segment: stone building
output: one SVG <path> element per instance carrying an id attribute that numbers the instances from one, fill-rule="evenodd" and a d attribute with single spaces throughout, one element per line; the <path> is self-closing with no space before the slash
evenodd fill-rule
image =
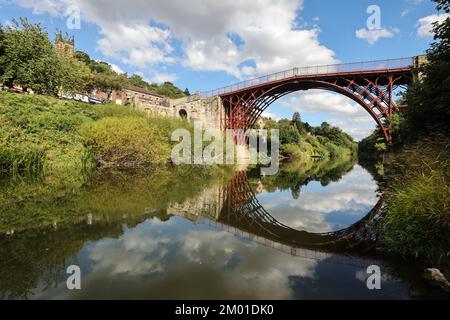
<path id="1" fill-rule="evenodd" d="M 55 47 L 58 53 L 67 56 L 73 56 L 75 52 L 75 45 L 74 36 L 70 37 L 66 34 L 65 36 L 60 32 L 56 34 Z"/>
<path id="2" fill-rule="evenodd" d="M 205 129 L 223 129 L 224 119 L 224 112 L 222 103 L 219 97 L 204 99 L 198 94 L 193 94 L 195 95 L 174 100 L 170 100 L 170 106 L 172 110 L 172 116 L 186 119 L 192 122 L 198 122 L 202 123 Z"/>

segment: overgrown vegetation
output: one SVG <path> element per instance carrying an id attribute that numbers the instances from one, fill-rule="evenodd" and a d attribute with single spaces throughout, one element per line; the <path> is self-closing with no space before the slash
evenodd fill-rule
<path id="1" fill-rule="evenodd" d="M 391 122 L 393 132 L 396 137 L 392 155 L 387 162 L 385 194 L 387 198 L 387 210 L 384 220 L 385 224 L 383 241 L 391 253 L 420 258 L 430 264 L 443 265 L 448 271 L 450 252 L 450 208 L 449 204 L 450 194 L 449 166 L 450 160 L 449 146 L 450 92 L 450 17 L 444 21 L 434 25 L 435 41 L 427 52 L 427 61 L 414 72 L 418 75 L 402 99 L 410 107 L 403 115 L 394 117 Z M 360 150 L 366 154 L 372 154 L 374 158 L 380 160 L 386 150 L 380 131 L 376 132 L 360 144 Z M 450 2 L 446 0 L 435 0 L 438 10 L 450 14 Z"/>
<path id="2" fill-rule="evenodd" d="M 389 183 L 388 188 L 385 192 L 388 196 L 388 211 L 384 219 L 385 225 L 383 240 L 389 251 L 393 253 L 399 253 L 405 256 L 413 256 L 418 257 L 428 262 L 450 267 L 450 143 L 450 139 L 440 136 L 433 138 L 421 139 L 412 146 L 408 146 L 398 153 L 390 166 L 386 179 Z"/>
<path id="3" fill-rule="evenodd" d="M 354 142 L 353 138 L 337 127 L 333 127 L 329 124 L 325 122 L 318 127 L 313 127 L 306 123 L 302 122 L 300 114 L 297 111 L 293 116 L 293 120 L 283 119 L 277 122 L 272 120 L 267 120 L 265 126 L 268 129 L 278 129 L 280 134 L 281 153 L 286 158 L 293 160 L 300 160 L 306 157 L 316 156 L 316 157 L 333 159 L 345 156 L 357 154 L 358 145 Z"/>
<path id="4" fill-rule="evenodd" d="M 0 92 L 0 170 L 4 172 L 36 172 L 45 169 L 49 171 L 74 169 L 78 170 L 95 165 L 97 160 L 100 165 L 117 166 L 161 165 L 170 163 L 170 152 L 171 148 L 170 133 L 175 128 L 186 128 L 191 130 L 191 125 L 185 121 L 173 119 L 149 119 L 145 115 L 130 108 L 113 105 L 102 106 L 94 106 L 80 102 L 60 100 L 52 97 L 21 95 L 4 92 Z"/>

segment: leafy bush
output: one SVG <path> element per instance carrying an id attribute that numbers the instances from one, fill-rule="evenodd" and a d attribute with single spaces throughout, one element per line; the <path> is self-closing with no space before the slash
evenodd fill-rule
<path id="1" fill-rule="evenodd" d="M 145 118 L 131 117 L 126 117 L 122 118 L 105 118 L 96 122 L 90 122 L 83 125 L 80 129 L 80 133 L 84 137 L 86 146 L 93 152 L 100 165 L 107 166 L 122 166 L 127 167 L 131 166 L 156 165 L 164 164 L 168 162 L 170 158 L 171 147 L 167 136 L 162 133 Z"/>

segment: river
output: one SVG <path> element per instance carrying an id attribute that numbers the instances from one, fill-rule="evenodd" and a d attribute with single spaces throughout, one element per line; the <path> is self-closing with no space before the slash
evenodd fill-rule
<path id="1" fill-rule="evenodd" d="M 85 176 L 8 177 L 0 180 L 0 258 L 0 298 L 5 299 L 320 299 L 407 299 L 440 297 L 441 293 L 429 287 L 421 278 L 422 266 L 391 258 L 385 258 L 377 253 L 377 230 L 383 202 L 378 193 L 378 184 L 368 171 L 353 161 L 339 162 L 316 161 L 309 163 L 285 164 L 278 175 L 261 177 L 257 169 L 239 172 L 206 173 L 179 169 L 153 171 L 123 172 L 106 171 Z M 81 290 L 67 290 L 67 268 L 72 265 L 79 266 L 81 271 Z M 379 266 L 381 273 L 381 289 L 368 290 L 368 266 Z"/>

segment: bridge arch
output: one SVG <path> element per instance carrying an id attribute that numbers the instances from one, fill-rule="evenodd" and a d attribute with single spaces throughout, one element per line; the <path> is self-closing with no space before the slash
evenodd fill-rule
<path id="1" fill-rule="evenodd" d="M 237 226 L 240 230 L 261 238 L 296 248 L 301 248 L 335 252 L 350 252 L 357 248 L 360 249 L 371 250 L 376 244 L 378 237 L 378 231 L 377 224 L 383 211 L 384 203 L 383 198 L 380 198 L 373 208 L 361 220 L 346 228 L 334 232 L 322 233 L 313 233 L 294 229 L 280 222 L 275 218 L 261 205 L 249 184 L 246 172 L 241 171 L 229 182 L 225 199 L 225 204 L 219 217 L 218 222 L 230 226 Z"/>
<path id="2" fill-rule="evenodd" d="M 330 91 L 347 96 L 365 109 L 375 121 L 383 133 L 385 139 L 388 144 L 392 144 L 392 138 L 389 121 L 390 116 L 399 109 L 394 102 L 393 93 L 396 88 L 408 85 L 413 77 L 413 58 L 401 59 L 355 64 L 298 68 L 248 81 L 208 93 L 206 96 L 218 95 L 221 99 L 225 110 L 223 129 L 237 129 L 246 130 L 253 126 L 264 111 L 273 103 L 286 95 L 298 91 L 313 89 L 320 89 Z"/>

